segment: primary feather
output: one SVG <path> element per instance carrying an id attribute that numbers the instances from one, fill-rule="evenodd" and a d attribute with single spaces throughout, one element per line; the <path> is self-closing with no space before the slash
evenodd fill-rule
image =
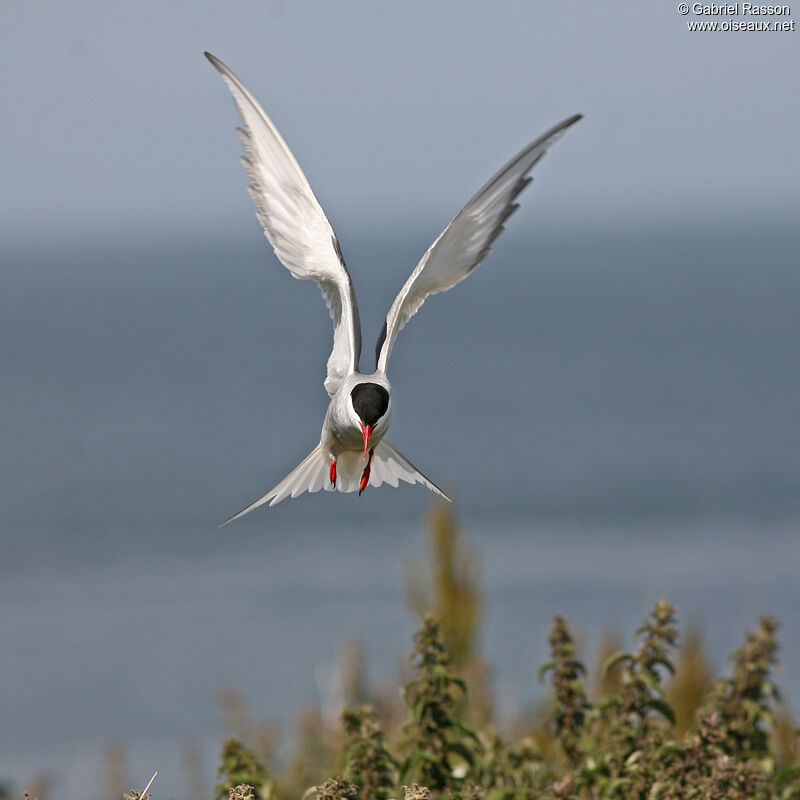
<path id="1" fill-rule="evenodd" d="M 257 208 L 257 216 L 278 258 L 296 279 L 312 279 L 318 283 L 330 312 L 334 326 L 334 343 L 327 365 L 327 374 L 324 384 L 329 396 L 334 395 L 344 377 L 358 367 L 361 345 L 360 323 L 355 295 L 335 234 L 307 179 L 282 137 L 257 101 L 236 76 L 215 55 L 204 54 L 221 74 L 231 92 L 245 127 L 237 130 L 246 152 L 241 160 L 251 182 L 248 188 Z"/>
<path id="2" fill-rule="evenodd" d="M 450 223 L 426 252 L 396 297 L 388 313 L 376 346 L 376 369 L 385 373 L 388 359 L 398 333 L 419 309 L 429 295 L 448 290 L 463 280 L 477 267 L 490 251 L 492 243 L 504 229 L 503 223 L 518 207 L 514 200 L 532 179 L 528 174 L 550 146 L 562 136 L 566 130 L 583 116 L 575 115 L 560 123 L 536 139 L 515 156 L 486 183 Z"/>

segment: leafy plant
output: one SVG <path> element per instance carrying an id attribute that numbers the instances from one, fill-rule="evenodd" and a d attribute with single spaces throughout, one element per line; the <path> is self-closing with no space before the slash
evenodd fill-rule
<path id="1" fill-rule="evenodd" d="M 404 783 L 414 778 L 431 790 L 441 790 L 450 785 L 458 785 L 474 763 L 478 740 L 476 735 L 459 720 L 454 713 L 459 700 L 467 691 L 463 680 L 454 676 L 449 669 L 450 658 L 437 621 L 430 616 L 425 618 L 422 628 L 414 637 L 415 647 L 411 659 L 418 676 L 406 685 L 405 696 L 411 718 L 405 729 L 407 736 L 404 747 L 408 754 L 402 764 L 399 777 Z M 457 772 L 453 771 L 458 763 L 462 768 Z"/>
<path id="2" fill-rule="evenodd" d="M 345 739 L 346 766 L 344 770 L 344 778 L 359 787 L 362 795 L 375 800 L 386 800 L 396 784 L 397 763 L 385 746 L 381 726 L 373 709 L 368 705 L 357 711 L 345 708 L 342 717 Z"/>
<path id="3" fill-rule="evenodd" d="M 272 782 L 266 769 L 258 760 L 253 752 L 247 748 L 237 738 L 230 738 L 222 744 L 221 762 L 216 775 L 221 779 L 215 790 L 215 800 L 227 800 L 233 790 L 239 791 L 243 785 L 252 789 L 253 800 L 269 800 L 273 799 Z"/>
<path id="4" fill-rule="evenodd" d="M 429 607 L 442 612 L 444 621 L 426 614 L 415 637 L 411 661 L 414 673 L 402 692 L 406 706 L 398 708 L 399 691 L 386 688 L 371 691 L 360 670 L 353 697 L 370 697 L 370 704 L 344 711 L 339 729 L 316 712 L 304 714 L 296 753 L 274 781 L 253 753 L 236 740 L 225 742 L 217 798 L 253 787 L 253 800 L 284 800 L 304 795 L 324 800 L 612 800 L 800 800 L 800 768 L 796 730 L 771 678 L 777 665 L 777 622 L 764 617 L 734 656 L 730 675 L 713 680 L 697 633 L 679 650 L 676 608 L 665 600 L 657 601 L 637 632 L 633 651 L 606 653 L 604 675 L 588 681 L 571 628 L 561 615 L 553 619 L 549 636 L 551 658 L 539 672 L 549 680 L 550 698 L 538 709 L 511 720 L 493 720 L 488 701 L 478 716 L 466 701 L 469 678 L 486 693 L 485 673 L 472 667 L 482 661 L 476 647 L 480 594 L 473 580 L 475 573 L 452 520 L 437 510 L 432 529 L 433 588 Z"/>

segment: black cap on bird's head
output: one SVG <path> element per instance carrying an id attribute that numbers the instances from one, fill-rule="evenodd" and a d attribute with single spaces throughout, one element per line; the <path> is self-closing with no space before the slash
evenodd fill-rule
<path id="1" fill-rule="evenodd" d="M 351 392 L 351 399 L 353 407 L 360 420 L 364 442 L 364 459 L 366 459 L 369 448 L 369 441 L 376 423 L 386 413 L 389 403 L 389 392 L 381 385 L 373 383 L 362 383 L 355 386 Z"/>

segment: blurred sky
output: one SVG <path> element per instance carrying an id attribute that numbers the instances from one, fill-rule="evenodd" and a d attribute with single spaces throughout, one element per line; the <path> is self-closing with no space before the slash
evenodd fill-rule
<path id="1" fill-rule="evenodd" d="M 241 150 L 231 128 L 238 122 L 227 89 L 201 54 L 206 48 L 223 59 L 258 97 L 295 152 L 346 247 L 348 229 L 425 220 L 433 237 L 496 168 L 541 131 L 577 110 L 587 116 L 536 172 L 548 189 L 536 206 L 546 225 L 635 225 L 754 218 L 793 222 L 800 212 L 797 81 L 800 74 L 800 33 L 691 33 L 673 1 L 617 0 L 613 3 L 447 0 L 402 2 L 253 0 L 110 3 L 105 0 L 62 2 L 5 0 L 0 31 L 0 234 L 6 242 L 175 232 L 192 235 L 254 228 L 244 175 L 234 160 Z"/>

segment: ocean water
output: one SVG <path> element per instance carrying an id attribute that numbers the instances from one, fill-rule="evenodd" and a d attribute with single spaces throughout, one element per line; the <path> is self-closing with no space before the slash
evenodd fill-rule
<path id="1" fill-rule="evenodd" d="M 157 797 L 184 795 L 180 750 L 186 740 L 200 742 L 211 781 L 216 743 L 224 734 L 217 698 L 222 687 L 241 689 L 259 715 L 289 722 L 299 706 L 311 700 L 331 707 L 330 680 L 343 640 L 362 639 L 375 681 L 394 675 L 415 627 L 404 594 L 406 564 L 425 549 L 424 519 L 432 499 L 422 487 L 368 490 L 362 498 L 327 493 L 285 502 L 220 530 L 216 525 L 283 477 L 315 445 L 327 401 L 321 383 L 330 344 L 329 322 L 315 286 L 291 281 L 258 237 L 209 236 L 205 241 L 121 240 L 61 246 L 5 246 L 0 277 L 0 451 L 0 646 L 0 781 L 21 789 L 37 772 L 53 772 L 61 798 L 100 797 L 102 754 L 109 741 L 124 743 L 134 782 L 141 785 L 158 768 Z M 800 234 L 796 227 L 740 227 L 523 236 L 510 230 L 475 276 L 446 295 L 431 298 L 399 338 L 389 366 L 397 403 L 389 439 L 455 499 L 454 508 L 471 548 L 480 556 L 487 607 L 481 647 L 489 654 L 498 705 L 509 713 L 541 692 L 535 671 L 546 658 L 546 630 L 553 613 L 566 614 L 591 650 L 596 632 L 615 627 L 628 638 L 655 598 L 665 595 L 678 605 L 682 622 L 700 622 L 718 667 L 763 612 L 780 617 L 785 671 L 778 679 L 796 709 L 800 703 Z M 394 231 L 344 246 L 362 311 L 365 370 L 385 310 L 428 242 Z"/>

